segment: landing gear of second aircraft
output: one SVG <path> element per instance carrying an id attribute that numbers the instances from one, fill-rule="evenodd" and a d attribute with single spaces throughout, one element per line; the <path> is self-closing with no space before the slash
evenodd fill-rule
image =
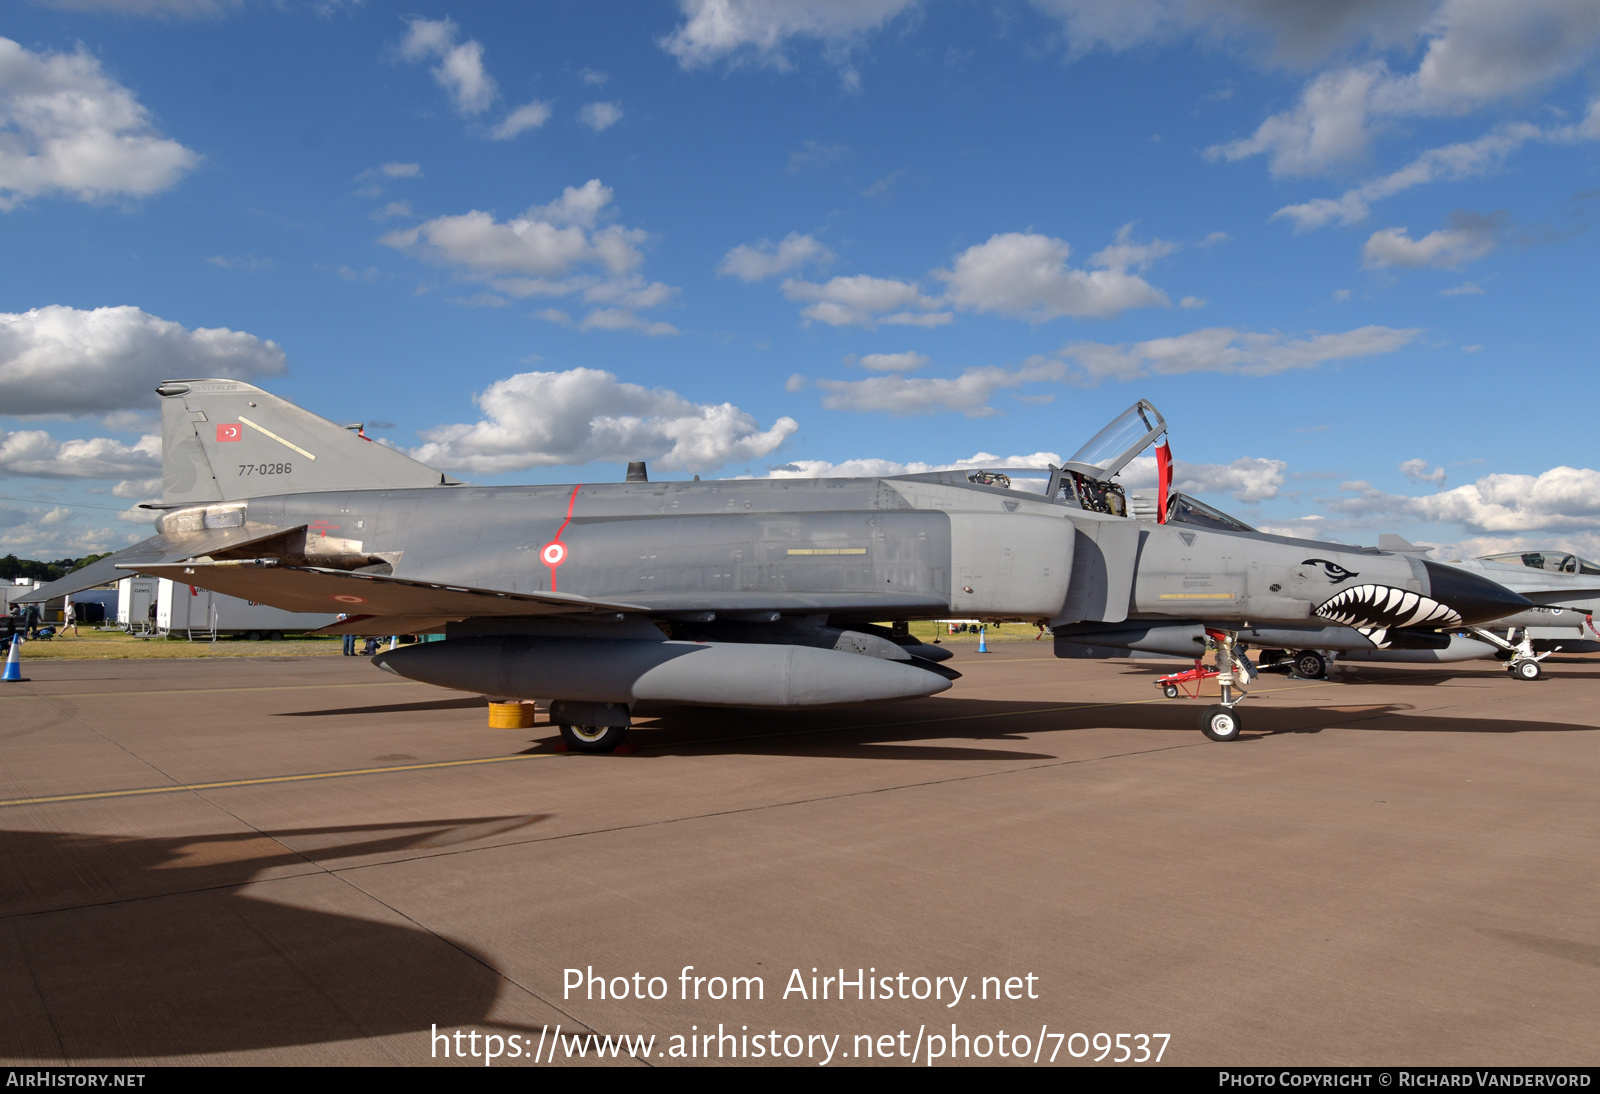
<path id="1" fill-rule="evenodd" d="M 1294 670 L 1298 675 L 1308 679 L 1322 679 L 1326 674 L 1326 660 L 1317 650 L 1300 650 L 1293 655 L 1293 664 Z"/>
<path id="2" fill-rule="evenodd" d="M 1508 630 L 1506 637 L 1502 638 L 1489 628 L 1469 628 L 1469 633 L 1481 640 L 1497 647 L 1497 656 L 1507 662 L 1506 669 L 1514 678 L 1526 681 L 1534 681 L 1542 676 L 1542 667 L 1540 663 L 1543 659 L 1560 650 L 1560 646 L 1543 653 L 1535 653 L 1529 630 L 1523 627 L 1520 641 L 1514 641 L 1515 629 Z"/>

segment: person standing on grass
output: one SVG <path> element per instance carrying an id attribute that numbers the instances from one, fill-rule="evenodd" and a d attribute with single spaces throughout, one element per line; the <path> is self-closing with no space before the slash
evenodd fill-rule
<path id="1" fill-rule="evenodd" d="M 78 627 L 76 606 L 69 598 L 65 601 L 62 629 L 62 635 L 70 627 L 75 637 L 81 637 Z"/>

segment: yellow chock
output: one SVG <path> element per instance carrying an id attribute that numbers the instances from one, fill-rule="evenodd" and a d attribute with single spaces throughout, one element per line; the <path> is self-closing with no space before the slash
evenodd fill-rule
<path id="1" fill-rule="evenodd" d="M 536 706 L 530 702 L 492 702 L 488 704 L 489 713 L 488 726 L 492 729 L 522 729 L 532 727 L 535 723 Z"/>

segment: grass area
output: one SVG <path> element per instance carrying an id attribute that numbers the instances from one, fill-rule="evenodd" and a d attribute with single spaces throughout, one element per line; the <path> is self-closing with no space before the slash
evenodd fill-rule
<path id="1" fill-rule="evenodd" d="M 925 642 L 931 642 L 936 639 L 942 644 L 978 644 L 978 634 L 971 631 L 953 635 L 947 633 L 947 625 L 930 621 L 910 622 L 910 631 L 913 636 Z M 987 643 L 1033 640 L 1039 633 L 1035 625 L 1021 623 L 988 625 L 986 632 Z M 1045 641 L 1050 641 L 1047 631 Z"/>
<path id="2" fill-rule="evenodd" d="M 134 636 L 119 630 L 97 630 L 80 625 L 81 638 L 70 633 L 48 640 L 25 642 L 20 653 L 23 661 L 224 657 L 250 657 L 339 655 L 343 642 L 338 637 L 288 637 L 279 641 L 249 641 L 242 637 L 224 636 L 213 642 L 205 640 L 191 642 L 182 637 L 150 638 Z"/>

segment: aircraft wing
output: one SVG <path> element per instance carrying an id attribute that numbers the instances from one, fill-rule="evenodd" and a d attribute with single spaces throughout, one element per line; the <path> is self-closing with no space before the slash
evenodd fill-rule
<path id="1" fill-rule="evenodd" d="M 275 560 L 229 560 L 203 563 L 124 563 L 119 567 L 294 612 L 340 612 L 369 616 L 402 618 L 406 622 L 443 621 L 476 617 L 590 614 L 597 612 L 640 612 L 641 605 L 604 601 L 563 593 L 517 593 L 396 578 L 389 576 L 310 567 L 283 566 Z"/>
<path id="2" fill-rule="evenodd" d="M 248 523 L 238 527 L 202 529 L 191 532 L 156 535 L 42 586 L 23 597 L 13 598 L 13 602 L 40 603 L 116 581 L 142 565 L 174 562 L 239 548 L 282 534 L 289 529 L 254 523 Z"/>

